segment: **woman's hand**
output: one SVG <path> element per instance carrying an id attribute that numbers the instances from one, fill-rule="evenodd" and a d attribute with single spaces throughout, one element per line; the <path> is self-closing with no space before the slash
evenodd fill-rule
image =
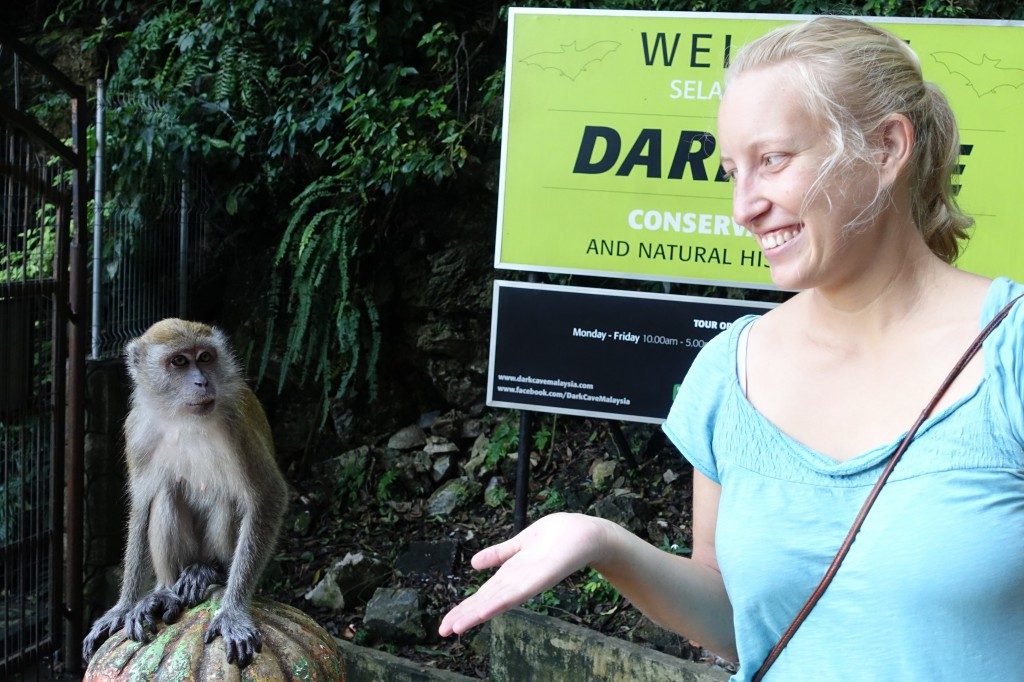
<path id="1" fill-rule="evenodd" d="M 441 635 L 460 634 L 502 612 L 525 601 L 551 587 L 576 571 L 598 560 L 606 547 L 606 521 L 580 514 L 556 513 L 542 518 L 508 541 L 481 550 L 471 560 L 472 566 L 478 570 L 500 566 L 499 570 L 473 594 L 446 614 L 438 628 Z"/>

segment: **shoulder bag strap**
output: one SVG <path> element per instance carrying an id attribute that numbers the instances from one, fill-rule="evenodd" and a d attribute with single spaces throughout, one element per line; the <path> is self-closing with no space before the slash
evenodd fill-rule
<path id="1" fill-rule="evenodd" d="M 1024 293 L 1011 300 L 982 330 L 952 369 L 891 456 L 885 468 L 869 493 L 844 540 L 823 577 L 792 622 L 769 653 L 765 660 L 753 678 L 753 682 L 759 682 L 767 672 L 826 590 L 845 558 L 868 513 L 893 470 L 921 425 L 928 417 L 954 380 L 981 348 L 984 341 L 995 327 L 1006 317 L 1014 303 L 1024 295 Z"/>

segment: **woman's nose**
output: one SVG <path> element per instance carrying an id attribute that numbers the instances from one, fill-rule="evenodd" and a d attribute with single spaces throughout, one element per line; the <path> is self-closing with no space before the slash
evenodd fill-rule
<path id="1" fill-rule="evenodd" d="M 733 179 L 733 218 L 739 224 L 749 228 L 761 216 L 767 212 L 770 207 L 770 203 L 761 190 L 756 178 L 740 178 Z"/>

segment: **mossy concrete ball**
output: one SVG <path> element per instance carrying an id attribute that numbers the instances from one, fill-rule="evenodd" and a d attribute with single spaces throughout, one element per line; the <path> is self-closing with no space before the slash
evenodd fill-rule
<path id="1" fill-rule="evenodd" d="M 339 649 L 330 634 L 302 612 L 288 605 L 261 599 L 252 600 L 251 616 L 262 635 L 262 650 L 246 668 L 240 671 L 235 665 L 227 663 L 223 639 L 218 637 L 208 645 L 203 640 L 209 623 L 219 607 L 219 599 L 215 597 L 189 610 L 175 623 L 168 625 L 161 624 L 155 638 L 148 644 L 129 640 L 123 629 L 108 639 L 93 656 L 82 682 L 139 682 L 153 680 L 176 682 L 235 680 L 242 682 L 300 681 L 319 682 L 344 682 L 344 668 Z"/>

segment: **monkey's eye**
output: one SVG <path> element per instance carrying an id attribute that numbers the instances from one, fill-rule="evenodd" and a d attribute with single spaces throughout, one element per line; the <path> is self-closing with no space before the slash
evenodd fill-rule
<path id="1" fill-rule="evenodd" d="M 176 367 L 183 367 L 188 365 L 188 360 L 186 356 L 180 354 L 173 357 L 170 361 L 171 364 Z"/>
<path id="2" fill-rule="evenodd" d="M 197 357 L 198 362 L 206 363 L 213 360 L 213 355 L 208 351 L 202 351 Z"/>

